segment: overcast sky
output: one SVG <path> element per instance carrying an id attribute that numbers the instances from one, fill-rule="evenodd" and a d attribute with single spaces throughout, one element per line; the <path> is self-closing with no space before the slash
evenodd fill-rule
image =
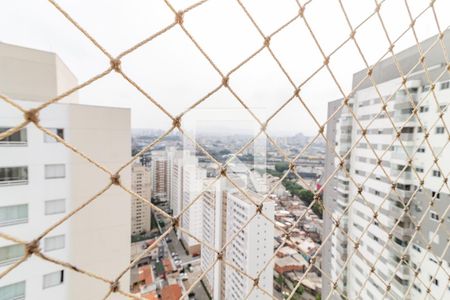
<path id="1" fill-rule="evenodd" d="M 122 59 L 123 70 L 173 114 L 177 114 L 218 85 L 222 80 L 180 28 L 176 27 Z M 2 0 L 0 4 L 0 41 L 55 52 L 60 56 L 81 82 L 105 70 L 109 65 L 108 59 L 46 0 Z M 171 23 L 174 17 L 162 0 L 99 0 L 79 1 L 61 0 L 57 2 L 112 54 L 116 55 Z M 185 26 L 223 72 L 227 72 L 259 48 L 263 40 L 235 0 L 211 0 L 185 15 Z M 293 93 L 293 89 L 268 52 L 264 50 L 230 77 L 230 84 L 239 96 L 264 120 Z M 80 92 L 80 103 L 111 106 L 132 107 L 132 127 L 168 129 L 171 121 L 117 74 L 112 73 Z M 323 59 L 302 20 L 297 20 L 276 35 L 271 42 L 272 49 L 293 80 L 298 84 L 310 76 L 322 63 Z M 232 95 L 223 89 L 199 106 L 198 111 L 187 115 L 185 121 L 207 127 L 245 131 L 243 124 L 255 124 Z M 348 37 L 350 31 L 337 0 L 313 0 L 306 8 L 305 15 L 325 53 L 330 53 Z M 265 34 L 269 34 L 299 12 L 294 0 L 242 0 Z M 320 123 L 326 121 L 326 102 L 342 97 L 326 69 L 318 73 L 303 87 L 301 95 Z M 269 131 L 277 134 L 302 132 L 309 135 L 317 133 L 317 127 L 298 101 L 293 101 L 269 124 Z M 352 74 L 365 66 L 353 43 L 349 43 L 332 56 L 330 65 L 346 94 L 351 90 Z M 378 19 L 374 16 L 358 30 L 356 37 L 369 63 L 374 63 L 387 51 L 388 44 Z M 391 39 L 396 39 L 410 24 L 404 0 L 385 0 L 381 12 Z M 341 0 L 354 27 L 370 15 L 376 5 L 373 0 Z M 432 10 L 428 10 L 418 21 L 415 28 L 421 40 L 438 33 Z M 450 0 L 437 0 L 435 4 L 441 29 L 450 25 Z M 408 0 L 414 17 L 429 4 L 427 0 Z M 414 44 L 413 34 L 408 33 L 398 43 L 397 51 Z M 172 1 L 171 2 L 179 11 L 195 1 Z"/>

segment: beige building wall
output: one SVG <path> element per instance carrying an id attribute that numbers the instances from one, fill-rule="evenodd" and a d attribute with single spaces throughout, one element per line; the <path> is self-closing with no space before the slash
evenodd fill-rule
<path id="1" fill-rule="evenodd" d="M 13 99 L 32 101 L 46 101 L 78 85 L 77 79 L 58 56 L 54 53 L 7 44 L 0 42 L 0 91 L 7 96 Z M 73 94 L 62 99 L 61 103 L 78 103 L 78 94 Z"/>
<path id="2" fill-rule="evenodd" d="M 130 232 L 131 214 L 130 195 L 116 186 L 112 186 L 109 190 L 84 209 L 71 218 L 69 236 L 71 243 L 69 250 L 70 262 L 80 267 L 105 277 L 113 279 L 129 265 L 130 251 Z M 131 158 L 131 140 L 130 113 L 129 109 L 111 108 L 77 105 L 70 105 L 69 118 L 71 126 L 67 138 L 72 144 L 108 169 L 114 171 Z M 89 199 L 110 182 L 109 176 L 79 156 L 73 155 L 71 159 L 71 176 L 70 181 L 72 200 L 70 209 L 74 209 Z M 69 299 L 80 299 L 80 291 L 90 291 L 83 293 L 83 299 L 89 300 L 100 299 L 105 293 L 106 288 L 104 283 L 98 281 L 75 272 L 68 272 L 68 291 Z M 130 171 L 128 167 L 121 174 L 120 181 L 126 186 L 130 187 Z M 129 284 L 129 273 L 122 278 L 120 284 L 122 289 L 128 290 Z M 117 296 L 110 299 L 122 299 Z"/>
<path id="3" fill-rule="evenodd" d="M 142 201 L 138 198 L 133 198 L 132 203 L 132 208 L 131 213 L 132 217 L 131 222 L 131 234 L 133 235 L 150 231 L 151 227 L 151 209 L 149 205 Z M 132 183 L 131 187 L 134 192 L 143 198 L 149 201 L 151 200 L 151 192 L 150 169 L 138 162 L 137 162 L 132 165 Z"/>

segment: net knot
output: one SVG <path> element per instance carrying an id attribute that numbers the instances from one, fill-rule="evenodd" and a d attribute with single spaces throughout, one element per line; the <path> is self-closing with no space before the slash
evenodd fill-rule
<path id="1" fill-rule="evenodd" d="M 271 38 L 270 37 L 266 37 L 264 40 L 264 45 L 265 47 L 269 47 Z"/>
<path id="2" fill-rule="evenodd" d="M 121 71 L 121 60 L 119 59 L 111 59 L 110 63 L 111 67 L 114 71 L 119 72 Z"/>
<path id="3" fill-rule="evenodd" d="M 115 174 L 111 176 L 111 183 L 114 185 L 120 185 L 120 176 L 119 174 Z"/>
<path id="4" fill-rule="evenodd" d="M 330 58 L 329 56 L 328 56 L 324 58 L 323 65 L 327 66 L 329 64 Z"/>
<path id="5" fill-rule="evenodd" d="M 39 123 L 39 111 L 35 109 L 30 109 L 24 113 L 24 117 L 26 121 L 31 122 L 36 124 Z"/>
<path id="6" fill-rule="evenodd" d="M 25 245 L 25 248 L 27 255 L 32 255 L 40 252 L 39 245 L 39 240 L 33 240 Z"/>
<path id="7" fill-rule="evenodd" d="M 177 228 L 175 227 L 179 226 L 179 217 L 173 217 L 171 221 L 172 223 L 172 227 Z"/>
<path id="8" fill-rule="evenodd" d="M 299 10 L 299 16 L 302 17 L 304 16 L 305 8 L 304 6 L 301 6 Z"/>
<path id="9" fill-rule="evenodd" d="M 265 131 L 267 128 L 267 121 L 265 124 L 264 122 L 261 126 L 261 131 Z"/>
<path id="10" fill-rule="evenodd" d="M 256 212 L 259 214 L 263 213 L 262 212 L 263 207 L 263 203 L 259 203 L 261 204 L 257 205 Z"/>
<path id="11" fill-rule="evenodd" d="M 222 166 L 220 170 L 220 173 L 221 175 L 226 177 L 227 175 L 227 168 L 224 166 Z"/>
<path id="12" fill-rule="evenodd" d="M 223 258 L 223 251 L 219 252 L 217 254 L 217 260 L 222 260 Z"/>
<path id="13" fill-rule="evenodd" d="M 181 116 L 178 116 L 174 118 L 172 123 L 173 127 L 178 128 L 180 128 L 181 124 Z"/>
<path id="14" fill-rule="evenodd" d="M 258 286 L 259 282 L 259 278 L 255 278 L 253 284 L 255 287 Z"/>
<path id="15" fill-rule="evenodd" d="M 181 11 L 180 11 L 176 13 L 176 19 L 175 17 L 176 23 L 178 23 L 180 25 L 182 25 L 184 21 L 184 13 Z"/>
<path id="16" fill-rule="evenodd" d="M 115 293 L 119 290 L 119 285 L 120 285 L 118 281 L 115 281 L 111 283 L 111 290 L 114 294 Z"/>
<path id="17" fill-rule="evenodd" d="M 289 165 L 289 171 L 294 172 L 295 172 L 296 166 L 294 162 L 290 162 Z"/>
<path id="18" fill-rule="evenodd" d="M 371 76 L 373 72 L 373 68 L 369 68 L 367 72 L 367 75 L 370 76 Z"/>
<path id="19" fill-rule="evenodd" d="M 229 79 L 229 77 L 223 77 L 222 79 L 222 83 L 224 87 L 228 87 Z"/>
<path id="20" fill-rule="evenodd" d="M 350 36 L 351 39 L 355 39 L 354 38 L 356 34 L 356 30 L 352 30 L 354 31 L 351 31 Z"/>
<path id="21" fill-rule="evenodd" d="M 299 97 L 300 95 L 300 93 L 301 89 L 299 88 L 297 88 L 294 93 L 295 97 Z"/>

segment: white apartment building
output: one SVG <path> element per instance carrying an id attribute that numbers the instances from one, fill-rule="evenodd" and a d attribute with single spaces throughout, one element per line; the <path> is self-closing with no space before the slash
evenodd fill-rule
<path id="1" fill-rule="evenodd" d="M 181 216 L 181 227 L 187 231 L 198 239 L 201 239 L 202 235 L 202 202 L 200 193 L 203 191 L 203 184 L 206 177 L 206 169 L 198 167 L 198 159 L 192 155 L 185 155 L 183 158 L 183 177 L 182 200 L 182 209 L 188 208 Z M 196 256 L 200 254 L 200 243 L 191 236 L 185 233 L 181 233 L 181 238 L 185 245 L 191 255 Z"/>
<path id="2" fill-rule="evenodd" d="M 221 179 L 205 192 L 203 196 L 203 241 L 216 249 L 221 249 L 247 222 L 256 212 L 255 205 L 252 203 L 225 179 Z M 258 285 L 271 294 L 273 286 L 273 262 L 268 262 L 273 254 L 274 238 L 274 225 L 258 214 L 234 239 L 227 247 L 224 252 L 224 259 L 232 263 L 250 276 L 255 277 L 262 271 Z M 205 277 L 205 284 L 215 299 L 242 299 L 249 294 L 254 282 L 219 260 Z M 207 246 L 202 245 L 201 268 L 205 271 L 213 264 L 217 254 Z M 266 201 L 263 206 L 263 213 L 270 218 L 274 218 L 274 201 Z M 247 299 L 266 299 L 269 297 L 258 289 L 254 289 Z M 233 177 L 233 181 L 240 186 L 244 186 L 246 181 L 238 177 Z M 254 192 L 248 191 L 256 201 L 261 201 L 262 197 Z M 205 182 L 206 188 L 210 182 Z M 267 263 L 267 268 L 263 269 Z"/>
<path id="3" fill-rule="evenodd" d="M 183 181 L 183 156 L 185 153 L 172 147 L 167 150 L 168 162 L 168 180 L 169 184 L 168 191 L 168 200 L 174 216 L 178 215 L 182 211 Z"/>
<path id="4" fill-rule="evenodd" d="M 273 291 L 273 260 L 270 260 L 273 254 L 274 236 L 274 225 L 262 216 L 258 214 L 243 230 L 239 232 L 227 248 L 225 256 L 227 260 L 233 262 L 235 266 L 241 267 L 244 272 L 253 278 L 260 274 L 258 285 L 271 295 Z M 227 220 L 226 224 L 227 240 L 234 236 L 247 222 L 256 212 L 256 206 L 240 193 L 228 193 L 227 198 Z M 233 268 L 227 266 L 225 272 L 225 299 L 242 299 L 242 295 L 249 295 L 248 299 L 269 299 L 271 298 L 259 289 L 255 289 L 250 293 L 253 286 L 254 282 L 237 271 Z M 270 219 L 274 219 L 274 203 L 271 201 L 266 201 L 263 206 L 262 212 Z M 259 203 L 262 199 L 258 194 L 250 193 Z"/>
<path id="5" fill-rule="evenodd" d="M 95 195 L 110 182 L 109 176 L 50 137 L 31 124 L 20 131 L 0 141 L 0 231 L 23 240 L 30 241 Z M 48 256 L 74 265 L 107 278 L 114 278 L 129 264 L 130 250 L 130 196 L 114 186 L 97 199 L 50 232 L 41 240 L 40 249 Z M 114 170 L 129 159 L 131 154 L 130 113 L 129 109 L 99 107 L 76 104 L 78 95 L 74 94 L 40 112 L 40 123 L 110 170 Z M 78 81 L 56 54 L 47 52 L 0 43 L 0 91 L 28 110 L 76 85 Z M 23 299 L 102 299 L 108 288 L 105 283 L 33 256 L 0 280 L 0 300 Z M 24 246 L 0 239 L 0 274 L 24 255 Z M 0 100 L 0 131 L 4 131 L 21 123 L 24 119 L 21 112 Z M 126 171 L 121 174 L 122 183 L 130 185 L 130 174 Z M 129 276 L 125 275 L 121 282 L 121 288 L 126 290 L 129 285 Z"/>
<path id="6" fill-rule="evenodd" d="M 132 202 L 132 207 L 131 212 L 132 216 L 131 223 L 131 234 L 134 235 L 142 233 L 149 232 L 151 228 L 151 207 L 146 203 L 142 201 L 137 197 L 133 197 Z M 147 166 L 143 166 L 141 163 L 137 162 L 132 165 L 132 190 L 137 194 L 146 200 L 151 201 L 151 193 L 150 170 Z"/>
<path id="7" fill-rule="evenodd" d="M 336 177 L 338 183 L 334 186 L 338 193 L 334 199 L 339 209 L 335 210 L 336 217 L 352 202 L 349 211 L 343 222 L 348 226 L 348 234 L 353 241 L 360 240 L 358 252 L 352 255 L 354 244 L 338 233 L 332 236 L 331 275 L 335 276 L 342 271 L 339 258 L 351 259 L 341 278 L 334 277 L 338 286 L 343 289 L 349 299 L 416 299 L 450 299 L 448 279 L 450 272 L 450 257 L 448 253 L 449 195 L 450 191 L 445 187 L 444 178 L 450 171 L 450 163 L 444 159 L 450 155 L 447 145 L 449 136 L 444 125 L 450 122 L 450 117 L 446 111 L 450 98 L 450 74 L 446 71 L 447 65 L 439 43 L 433 46 L 434 37 L 420 43 L 426 54 L 427 73 L 420 65 L 413 70 L 406 80 L 407 90 L 402 85 L 402 79 L 392 58 L 383 61 L 372 71 L 379 91 L 385 101 L 393 96 L 386 108 L 388 115 L 383 112 L 379 115 L 383 105 L 376 90 L 368 79 L 359 85 L 368 70 L 362 70 L 354 75 L 353 85 L 358 86 L 351 100 L 354 112 L 364 128 L 372 121 L 366 132 L 370 145 L 363 139 L 352 151 L 346 167 L 356 182 L 365 182 L 360 195 L 357 187 L 340 173 Z M 362 131 L 351 116 L 343 110 L 339 123 L 340 132 L 336 136 L 337 149 L 342 152 L 361 135 Z M 420 59 L 416 45 L 397 54 L 398 63 L 406 74 Z M 391 120 L 400 132 L 399 139 L 390 145 L 396 136 Z M 439 154 L 439 168 L 434 162 L 433 153 Z M 443 42 L 450 47 L 450 39 L 447 31 Z M 378 156 L 386 152 L 379 164 L 372 147 Z M 425 135 L 429 136 L 430 147 L 424 140 Z M 436 81 L 433 89 L 430 85 L 429 79 Z M 386 293 L 386 283 L 390 283 L 390 290 Z M 374 211 L 379 211 L 374 223 Z M 346 247 L 342 247 L 341 239 L 345 242 Z M 416 108 L 417 114 L 411 117 Z"/>

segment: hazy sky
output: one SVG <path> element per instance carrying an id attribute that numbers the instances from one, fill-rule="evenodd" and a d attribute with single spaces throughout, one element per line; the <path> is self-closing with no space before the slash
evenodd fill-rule
<path id="1" fill-rule="evenodd" d="M 179 27 L 176 27 L 122 59 L 123 70 L 173 114 L 177 114 L 221 83 L 221 79 Z M 82 82 L 108 68 L 109 60 L 46 0 L 2 0 L 0 4 L 0 41 L 56 52 Z M 61 0 L 57 2 L 112 54 L 116 55 L 171 23 L 175 17 L 162 0 L 99 0 L 79 1 Z M 185 15 L 185 26 L 222 71 L 226 73 L 260 47 L 263 40 L 235 0 L 211 0 Z M 230 84 L 236 92 L 262 119 L 266 118 L 293 93 L 293 89 L 268 52 L 264 50 L 230 77 Z M 132 108 L 132 126 L 138 128 L 147 127 L 164 129 L 169 128 L 171 121 L 116 73 L 112 73 L 80 92 L 81 103 Z M 322 64 L 323 59 L 302 20 L 297 20 L 272 38 L 271 47 L 297 85 L 308 77 Z M 348 37 L 350 31 L 337 0 L 313 0 L 306 8 L 305 15 L 325 52 L 330 53 Z M 236 100 L 227 90 L 223 89 L 199 106 L 198 111 L 186 116 L 186 124 L 210 124 L 209 129 L 216 127 L 245 130 L 242 125 L 253 121 Z M 269 34 L 298 13 L 298 8 L 294 0 L 242 0 L 265 34 Z M 324 122 L 326 118 L 326 103 L 342 96 L 328 73 L 324 68 L 303 87 L 301 95 L 319 121 Z M 276 133 L 297 133 L 314 134 L 318 129 L 299 102 L 295 100 L 282 110 L 269 126 L 269 131 Z M 376 61 L 387 51 L 388 44 L 378 19 L 375 15 L 357 31 L 356 38 L 370 64 Z M 330 65 L 346 94 L 351 90 L 352 74 L 365 66 L 353 43 L 349 43 L 331 57 Z M 381 12 L 391 38 L 396 39 L 410 24 L 404 0 L 385 0 Z M 373 0 L 341 0 L 354 27 L 373 12 L 375 5 Z M 415 24 L 420 40 L 438 33 L 432 10 L 428 10 Z M 441 29 L 450 25 L 450 0 L 437 0 L 435 4 Z M 414 17 L 430 3 L 423 0 L 408 0 Z M 398 42 L 397 51 L 415 44 L 410 31 Z M 173 6 L 180 10 L 196 1 L 172 1 Z"/>

